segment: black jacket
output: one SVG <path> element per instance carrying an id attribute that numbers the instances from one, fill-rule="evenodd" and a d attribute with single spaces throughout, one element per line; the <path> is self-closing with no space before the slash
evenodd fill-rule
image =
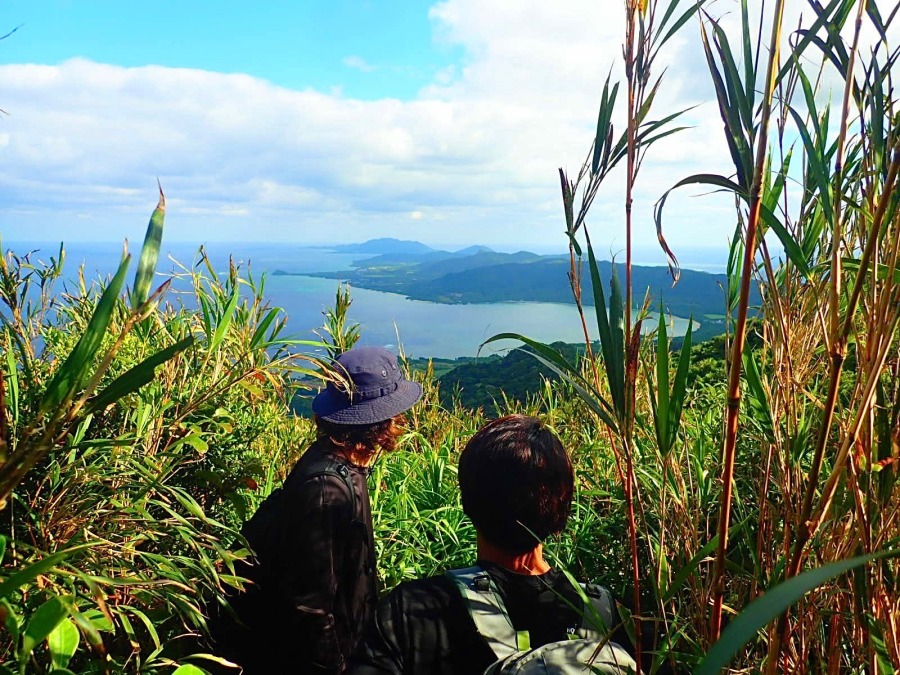
<path id="1" fill-rule="evenodd" d="M 440 576 L 401 584 L 381 602 L 350 667 L 349 675 L 480 675 L 497 658 L 477 631 L 461 595 L 448 578 Z M 577 627 L 582 620 L 577 609 L 583 605 L 580 596 L 563 574 L 555 570 L 539 576 L 518 575 L 493 564 L 480 562 L 480 566 L 489 573 L 516 630 L 529 630 L 532 647 L 567 639 L 567 630 Z M 609 637 L 633 655 L 634 651 L 626 632 L 620 625 Z"/>
<path id="2" fill-rule="evenodd" d="M 305 452 L 280 489 L 268 498 L 243 530 L 258 556 L 260 564 L 244 571 L 257 585 L 232 599 L 231 605 L 247 627 L 233 626 L 217 633 L 219 652 L 244 666 L 246 673 L 319 673 L 333 675 L 343 672 L 373 611 L 377 597 L 373 528 L 367 483 L 368 471 L 334 456 L 329 441 L 318 440 Z"/>

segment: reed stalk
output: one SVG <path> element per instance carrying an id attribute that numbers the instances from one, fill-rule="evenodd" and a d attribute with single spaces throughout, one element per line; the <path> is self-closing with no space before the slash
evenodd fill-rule
<path id="1" fill-rule="evenodd" d="M 721 497 L 718 527 L 718 542 L 713 582 L 712 612 L 710 622 L 710 640 L 716 642 L 720 636 L 725 579 L 725 558 L 728 542 L 736 449 L 741 397 L 741 376 L 742 360 L 746 338 L 746 329 L 752 269 L 755 258 L 757 234 L 762 203 L 763 181 L 768 145 L 768 128 L 771 115 L 771 105 L 777 77 L 784 5 L 783 0 L 776 0 L 770 43 L 764 97 L 761 103 L 761 117 L 758 131 L 756 157 L 750 196 L 750 209 L 746 228 L 743 263 L 736 320 L 731 351 L 731 359 L 727 392 L 725 422 L 725 441 L 722 463 L 722 475 L 723 489 Z"/>

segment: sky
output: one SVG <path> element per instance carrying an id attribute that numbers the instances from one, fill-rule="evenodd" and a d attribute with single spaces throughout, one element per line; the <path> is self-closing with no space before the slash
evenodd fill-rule
<path id="1" fill-rule="evenodd" d="M 0 166 L 0 235 L 6 241 L 88 241 L 139 240 L 155 202 L 157 179 L 167 195 L 167 239 L 174 241 L 251 241 L 337 243 L 391 236 L 446 248 L 482 244 L 502 250 L 561 250 L 566 246 L 557 168 L 576 173 L 591 145 L 603 80 L 622 78 L 623 0 L 505 0 L 314 0 L 255 3 L 229 1 L 127 3 L 102 0 L 6 0 L 0 34 L 19 28 L 0 45 Z M 661 114 L 696 105 L 682 118 L 690 128 L 652 147 L 641 173 L 634 203 L 634 242 L 642 257 L 661 263 L 652 216 L 653 203 L 678 179 L 697 172 L 729 174 L 730 164 L 698 36 L 696 21 L 665 46 L 660 65 L 668 67 L 654 105 Z M 724 249 L 735 225 L 732 201 L 700 189 L 682 189 L 667 203 L 665 228 L 672 247 Z M 625 247 L 622 171 L 616 172 L 601 189 L 588 220 L 595 246 L 618 255 Z M 716 0 L 710 9 L 729 26 L 739 9 L 738 0 Z"/>

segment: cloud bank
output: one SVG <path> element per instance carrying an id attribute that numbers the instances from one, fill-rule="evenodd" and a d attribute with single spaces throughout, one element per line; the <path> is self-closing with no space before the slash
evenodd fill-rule
<path id="1" fill-rule="evenodd" d="M 482 243 L 506 249 L 564 247 L 557 167 L 576 172 L 590 146 L 601 86 L 608 72 L 621 77 L 622 3 L 588 1 L 487 3 L 470 0 L 445 0 L 430 10 L 435 42 L 462 47 L 465 60 L 443 72 L 413 100 L 354 100 L 333 92 L 285 89 L 251 76 L 155 66 L 127 68 L 74 58 L 55 66 L 20 64 L 0 66 L 0 107 L 11 113 L 0 121 L 0 229 L 7 240 L 104 239 L 139 236 L 155 200 L 156 177 L 167 192 L 170 240 L 355 241 L 377 236 L 412 238 L 439 245 Z M 635 205 L 636 245 L 653 246 L 652 204 L 676 179 L 699 171 L 728 173 L 730 166 L 694 23 L 667 46 L 663 60 L 669 69 L 656 104 L 660 114 L 700 103 L 684 117 L 690 128 L 654 148 L 645 164 Z M 673 246 L 724 245 L 734 224 L 730 202 L 719 196 L 696 197 L 686 190 L 669 202 L 667 228 Z M 613 177 L 596 200 L 591 223 L 596 239 L 615 253 L 624 247 L 621 178 Z M 358 56 L 348 55 L 344 63 L 375 78 L 389 76 Z"/>

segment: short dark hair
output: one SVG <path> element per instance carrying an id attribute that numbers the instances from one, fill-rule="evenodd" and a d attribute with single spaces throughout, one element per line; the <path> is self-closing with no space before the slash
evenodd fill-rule
<path id="1" fill-rule="evenodd" d="M 558 437 L 537 418 L 520 415 L 511 415 L 491 421 L 470 439 L 460 457 L 458 474 L 463 508 L 481 535 L 497 547 L 514 554 L 526 553 L 548 536 L 563 531 L 569 516 L 574 489 L 574 476 L 571 461 Z"/>

